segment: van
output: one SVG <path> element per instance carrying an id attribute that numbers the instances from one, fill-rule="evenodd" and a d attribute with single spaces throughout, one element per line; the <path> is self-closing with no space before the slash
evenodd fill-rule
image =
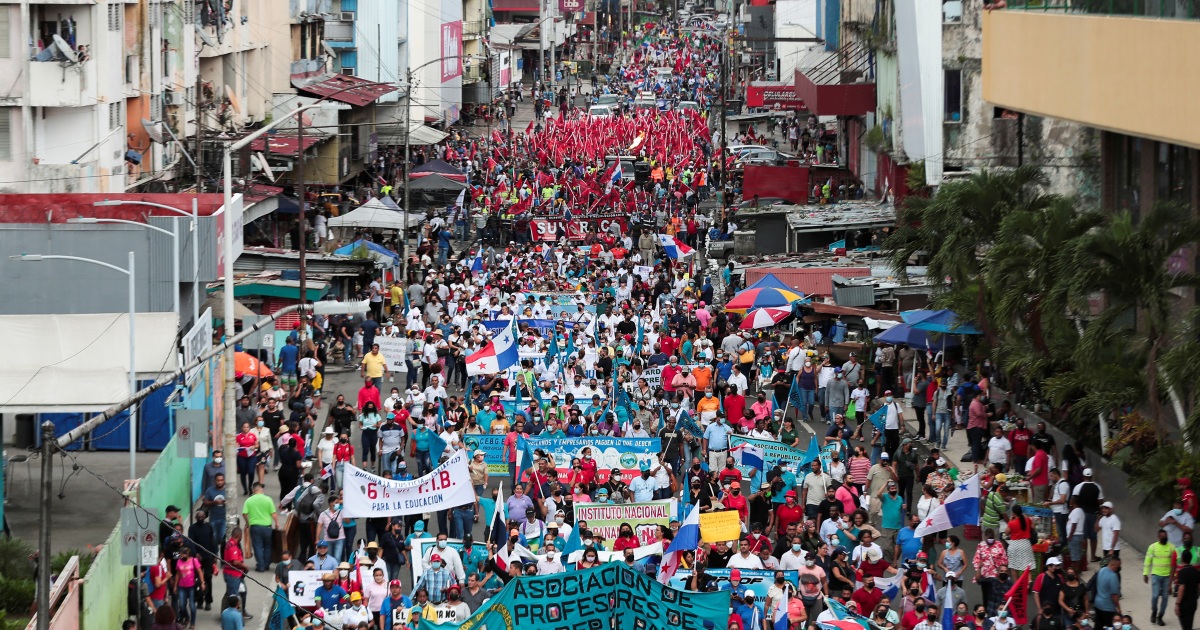
<path id="1" fill-rule="evenodd" d="M 622 182 L 626 182 L 634 180 L 635 176 L 635 160 L 634 156 L 621 156 L 609 155 L 605 157 L 605 173 L 609 169 L 619 160 L 622 166 Z"/>

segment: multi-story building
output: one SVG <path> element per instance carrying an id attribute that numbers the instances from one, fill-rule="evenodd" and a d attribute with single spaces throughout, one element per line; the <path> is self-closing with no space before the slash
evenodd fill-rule
<path id="1" fill-rule="evenodd" d="M 1195 60 L 1200 58 L 1200 18 L 1193 3 L 1158 2 L 1072 3 L 1070 9 L 1023 5 L 1019 1 L 983 14 L 982 93 L 988 107 L 1044 119 L 1049 127 L 1062 121 L 1089 128 L 1099 136 L 1099 150 L 1073 156 L 1073 160 L 1099 163 L 1099 203 L 1107 210 L 1128 209 L 1136 215 L 1158 200 L 1176 200 L 1200 208 L 1200 129 L 1194 123 L 1200 113 L 1200 78 Z"/>

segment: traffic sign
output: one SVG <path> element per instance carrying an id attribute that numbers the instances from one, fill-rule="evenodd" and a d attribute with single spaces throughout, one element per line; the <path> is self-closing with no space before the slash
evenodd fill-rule
<path id="1" fill-rule="evenodd" d="M 121 562 L 123 566 L 135 566 L 153 564 L 158 560 L 159 537 L 158 530 L 160 521 L 157 510 L 134 507 L 123 507 L 121 511 L 120 525 L 121 545 Z"/>

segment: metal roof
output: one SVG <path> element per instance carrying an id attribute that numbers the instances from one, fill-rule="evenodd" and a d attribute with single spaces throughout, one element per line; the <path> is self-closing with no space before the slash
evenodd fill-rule
<path id="1" fill-rule="evenodd" d="M 868 267 L 818 267 L 808 268 L 757 267 L 746 269 L 744 282 L 748 285 L 769 274 L 774 276 L 787 285 L 806 295 L 832 296 L 833 292 L 832 276 L 840 276 L 844 278 L 865 277 L 870 277 L 872 270 Z"/>
<path id="2" fill-rule="evenodd" d="M 394 85 L 379 83 L 356 77 L 341 74 L 321 75 L 311 79 L 300 75 L 292 74 L 292 85 L 303 91 L 355 106 L 364 106 L 373 102 L 383 95 L 399 90 Z"/>

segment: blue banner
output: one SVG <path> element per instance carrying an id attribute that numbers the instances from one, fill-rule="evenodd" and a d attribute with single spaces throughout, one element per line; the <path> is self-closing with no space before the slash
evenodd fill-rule
<path id="1" fill-rule="evenodd" d="M 544 336 L 554 331 L 557 325 L 562 325 L 568 330 L 573 329 L 577 323 L 573 321 L 549 319 L 523 319 L 518 319 L 518 325 L 526 325 L 538 331 L 539 334 Z M 485 320 L 480 322 L 489 332 L 494 333 L 502 329 L 511 325 L 509 320 Z"/>
<path id="2" fill-rule="evenodd" d="M 619 630 L 676 630 L 680 628 L 702 628 L 705 620 L 724 620 L 729 617 L 729 592 L 698 593 L 683 591 L 660 584 L 648 575 L 619 563 L 611 563 L 590 569 L 542 576 L 527 576 L 512 580 L 470 617 L 457 627 L 467 630 L 486 628 L 490 630 L 557 630 L 564 628 Z M 435 630 L 451 624 L 437 625 L 424 619 L 420 623 L 421 630 Z"/>
<path id="3" fill-rule="evenodd" d="M 590 448 L 593 459 L 597 462 L 596 483 L 605 483 L 614 467 L 623 472 L 623 480 L 627 483 L 639 474 L 639 465 L 643 461 L 657 467 L 662 441 L 658 438 L 641 439 L 637 438 L 586 437 L 547 438 L 531 437 L 519 439 L 518 447 L 527 453 L 526 458 L 531 457 L 534 451 L 540 449 L 551 456 L 558 471 L 564 478 L 569 474 L 572 458 L 581 458 L 583 448 Z M 527 458 L 522 468 L 527 468 L 531 463 Z"/>
<path id="4" fill-rule="evenodd" d="M 765 601 L 768 592 L 774 581 L 775 570 L 763 570 L 741 569 L 740 586 L 744 586 L 750 592 L 754 594 L 756 601 Z M 706 569 L 705 573 L 714 578 L 719 588 L 729 588 L 729 579 L 730 569 Z M 679 569 L 669 582 L 671 586 L 682 589 L 692 574 L 692 570 L 684 569 Z M 798 591 L 798 571 L 791 570 L 783 572 L 785 581 L 789 583 Z"/>

